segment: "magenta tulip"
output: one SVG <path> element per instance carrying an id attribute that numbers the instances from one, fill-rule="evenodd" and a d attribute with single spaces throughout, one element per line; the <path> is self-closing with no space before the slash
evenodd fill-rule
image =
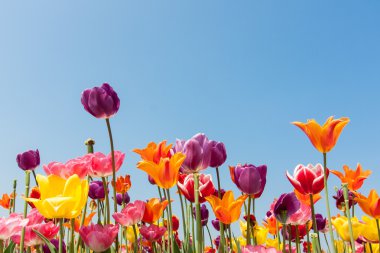
<path id="1" fill-rule="evenodd" d="M 40 165 L 40 157 L 38 149 L 36 150 L 30 150 L 23 153 L 18 154 L 16 158 L 17 163 L 20 169 L 21 168 L 23 170 L 33 170 Z"/>
<path id="2" fill-rule="evenodd" d="M 123 226 L 130 226 L 134 225 L 138 223 L 142 220 L 145 210 L 145 202 L 138 200 L 135 201 L 135 202 L 127 204 L 120 212 L 115 213 L 112 215 L 116 222 Z"/>
<path id="3" fill-rule="evenodd" d="M 152 223 L 149 227 L 145 225 L 142 225 L 140 228 L 140 234 L 147 240 L 151 242 L 154 242 L 159 240 L 165 233 L 167 229 L 164 227 L 159 227 L 153 224 Z"/>
<path id="4" fill-rule="evenodd" d="M 106 250 L 111 246 L 115 239 L 118 234 L 119 229 L 118 225 L 105 225 L 105 226 L 98 224 L 92 224 L 88 226 L 83 226 L 79 229 L 79 233 L 83 241 L 89 248 L 95 252 L 102 252 Z"/>
<path id="5" fill-rule="evenodd" d="M 322 165 L 318 164 L 314 166 L 311 163 L 306 166 L 301 164 L 297 165 L 292 176 L 287 171 L 286 175 L 290 182 L 297 191 L 304 195 L 313 194 L 317 194 L 321 192 L 324 188 L 324 169 Z M 328 178 L 328 169 L 326 175 Z"/>

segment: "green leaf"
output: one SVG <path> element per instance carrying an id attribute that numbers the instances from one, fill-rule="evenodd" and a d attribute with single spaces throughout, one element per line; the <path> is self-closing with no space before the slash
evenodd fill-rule
<path id="1" fill-rule="evenodd" d="M 179 245 L 178 245 L 176 240 L 175 239 L 173 240 L 174 244 L 174 253 L 180 253 L 181 252 L 179 248 Z"/>
<path id="2" fill-rule="evenodd" d="M 15 243 L 12 241 L 10 241 L 9 245 L 7 247 L 4 252 L 5 253 L 13 253 L 15 248 Z"/>
<path id="3" fill-rule="evenodd" d="M 48 239 L 42 234 L 38 231 L 34 229 L 33 230 L 45 243 L 48 247 L 51 253 L 57 253 L 57 249 L 55 247 L 50 241 L 49 239 Z"/>

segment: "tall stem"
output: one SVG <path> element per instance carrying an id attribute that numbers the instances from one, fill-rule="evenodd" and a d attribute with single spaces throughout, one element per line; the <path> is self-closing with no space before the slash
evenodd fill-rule
<path id="1" fill-rule="evenodd" d="M 347 183 L 343 183 L 345 184 L 342 184 L 343 188 L 343 192 L 345 205 L 345 211 L 347 216 L 349 228 L 350 240 L 351 242 L 352 252 L 355 252 L 355 241 L 353 236 L 353 232 L 351 219 L 349 205 L 349 201 L 348 190 Z"/>
<path id="2" fill-rule="evenodd" d="M 318 242 L 319 246 L 321 245 L 320 242 L 319 236 L 319 232 L 317 228 L 317 224 L 316 219 L 314 205 L 313 194 L 309 194 L 310 198 L 310 203 L 312 215 L 312 224 L 314 233 L 317 233 L 318 237 Z"/>
<path id="3" fill-rule="evenodd" d="M 279 223 L 276 218 L 276 234 L 278 242 L 278 250 L 280 250 L 281 242 L 279 228 Z"/>
<path id="4" fill-rule="evenodd" d="M 70 251 L 68 252 L 73 253 L 74 253 L 75 243 L 74 237 L 75 225 L 75 218 L 72 218 L 70 221 L 70 225 L 71 229 L 70 234 Z"/>
<path id="5" fill-rule="evenodd" d="M 197 236 L 196 253 L 201 253 L 202 251 L 202 234 L 201 215 L 199 199 L 199 176 L 198 172 L 193 174 L 194 178 L 194 195 L 195 199 L 196 217 L 196 226 Z"/>
<path id="6" fill-rule="evenodd" d="M 327 154 L 325 153 L 323 153 L 323 157 L 324 175 L 324 184 L 326 204 L 327 214 L 328 218 L 328 222 L 329 230 L 330 240 L 332 244 L 334 243 L 334 239 L 333 230 L 332 226 L 330 209 L 329 198 L 328 190 L 327 177 Z M 336 250 L 333 246 L 333 252 L 336 253 Z"/>
<path id="7" fill-rule="evenodd" d="M 299 233 L 299 229 L 298 225 L 295 225 L 296 235 L 296 247 L 297 253 L 300 253 L 300 244 Z"/>
<path id="8" fill-rule="evenodd" d="M 27 170 L 25 172 L 25 197 L 27 198 L 29 195 L 30 177 L 30 172 L 31 171 Z M 20 243 L 20 250 L 23 251 L 24 249 L 24 245 L 25 231 L 25 227 L 22 228 Z M 23 217 L 26 218 L 27 214 L 28 205 L 27 201 L 25 201 L 24 206 L 24 210 Z"/>
<path id="9" fill-rule="evenodd" d="M 282 252 L 285 253 L 286 253 L 286 232 L 287 226 L 285 222 L 283 225 L 282 231 L 283 241 L 283 247 Z"/>
<path id="10" fill-rule="evenodd" d="M 307 253 L 311 253 L 310 247 L 310 243 L 309 232 L 308 230 L 306 236 L 307 234 Z M 306 226 L 307 230 L 309 226 L 309 221 L 307 221 Z"/>
<path id="11" fill-rule="evenodd" d="M 379 219 L 376 219 L 377 228 L 378 232 L 379 241 L 380 243 L 380 228 Z"/>
<path id="12" fill-rule="evenodd" d="M 167 189 L 167 194 L 169 205 L 169 215 L 168 219 L 169 229 L 169 238 L 170 242 L 171 252 L 174 252 L 174 243 L 173 232 L 172 215 L 171 199 L 170 195 L 170 191 L 171 190 Z"/>
<path id="13" fill-rule="evenodd" d="M 106 122 L 109 136 L 111 152 L 112 166 L 112 184 L 111 184 L 113 187 L 114 207 L 114 213 L 118 212 L 117 211 L 117 207 L 116 188 L 116 177 L 115 173 L 116 169 L 115 162 L 114 150 L 114 146 L 111 128 L 109 119 L 107 118 L 106 117 Z M 115 241 L 115 247 L 117 253 L 118 251 L 118 236 L 116 236 Z"/>
<path id="14" fill-rule="evenodd" d="M 137 253 L 138 251 L 138 238 L 136 229 L 136 225 L 131 226 L 133 227 L 133 231 L 135 239 L 134 246 L 134 253 Z"/>
<path id="15" fill-rule="evenodd" d="M 192 247 L 194 253 L 195 251 L 195 232 L 194 219 L 192 214 L 193 210 L 193 205 L 191 201 L 190 204 L 190 209 L 188 213 L 189 217 L 191 218 L 192 232 Z"/>
<path id="16" fill-rule="evenodd" d="M 250 217 L 251 201 L 251 196 L 249 196 L 248 199 L 247 217 L 247 245 L 250 245 L 251 243 L 251 230 Z"/>
<path id="17" fill-rule="evenodd" d="M 210 242 L 212 248 L 213 250 L 213 245 L 212 238 L 208 225 L 206 223 L 206 228 L 208 233 Z"/>
<path id="18" fill-rule="evenodd" d="M 17 184 L 17 180 L 14 180 L 13 183 L 13 192 L 12 201 L 12 205 L 10 209 L 13 209 L 13 212 L 15 212 L 16 200 L 16 192 Z"/>
<path id="19" fill-rule="evenodd" d="M 60 218 L 59 221 L 59 250 L 58 248 L 59 252 L 60 253 L 64 252 L 63 251 L 63 247 L 64 233 L 63 222 L 63 218 Z"/>
<path id="20" fill-rule="evenodd" d="M 106 209 L 106 218 L 107 224 L 110 224 L 110 210 L 109 197 L 107 184 L 106 179 L 105 177 L 102 177 L 102 181 L 105 195 Z M 117 202 L 115 198 L 115 203 L 117 203 Z"/>
<path id="21" fill-rule="evenodd" d="M 220 240 L 219 249 L 219 253 L 224 253 L 225 238 L 224 235 L 224 225 L 221 221 L 219 222 L 220 228 Z M 216 167 L 217 180 L 218 188 L 218 195 L 219 199 L 222 199 L 221 192 L 220 180 L 219 169 L 220 168 Z"/>
<path id="22" fill-rule="evenodd" d="M 181 208 L 182 219 L 183 227 L 184 244 L 186 246 L 184 250 L 187 251 L 187 234 L 186 226 L 185 215 L 183 203 L 182 195 L 180 190 L 178 186 L 177 187 L 180 200 Z"/>

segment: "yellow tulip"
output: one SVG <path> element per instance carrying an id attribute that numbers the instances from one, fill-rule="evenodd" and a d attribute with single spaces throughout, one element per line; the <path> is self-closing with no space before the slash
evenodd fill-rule
<path id="1" fill-rule="evenodd" d="M 269 231 L 266 227 L 262 226 L 255 226 L 254 229 L 254 236 L 257 245 L 261 245 L 265 243 L 267 239 L 267 236 Z"/>
<path id="2" fill-rule="evenodd" d="M 361 236 L 362 235 L 367 240 L 372 243 L 376 243 L 379 241 L 378 232 L 377 228 L 376 219 L 371 218 L 366 216 L 363 216 L 362 219 L 363 220 L 365 224 L 362 224 L 363 228 Z"/>
<path id="3" fill-rule="evenodd" d="M 269 247 L 275 248 L 279 250 L 281 250 L 280 246 L 279 248 L 278 240 L 277 238 L 273 239 L 269 238 L 268 237 L 265 244 L 267 248 L 271 248 Z"/>
<path id="4" fill-rule="evenodd" d="M 237 239 L 237 242 L 236 244 L 236 241 L 234 240 L 232 240 L 232 248 L 234 252 L 238 252 L 238 248 L 237 244 L 238 242 L 238 244 L 241 246 L 239 247 L 246 246 L 246 239 L 242 236 L 239 237 L 235 239 Z"/>
<path id="5" fill-rule="evenodd" d="M 371 248 L 369 243 L 368 243 L 366 243 L 365 246 L 366 250 L 365 248 L 366 251 L 364 252 L 368 252 L 379 253 L 380 251 L 379 244 L 372 244 L 371 243 Z"/>
<path id="6" fill-rule="evenodd" d="M 136 238 L 135 237 L 134 231 L 133 230 L 133 226 L 128 226 L 126 230 L 126 237 L 128 242 L 130 243 L 134 243 Z M 136 229 L 136 232 L 138 238 L 139 236 L 139 227 L 136 225 L 134 225 Z"/>
<path id="7" fill-rule="evenodd" d="M 346 244 L 345 246 L 345 242 L 341 240 L 335 240 L 334 244 L 336 248 L 338 253 L 342 253 L 346 252 L 346 249 L 350 250 L 350 249 L 349 245 L 348 248 Z"/>
<path id="8" fill-rule="evenodd" d="M 26 198 L 26 201 L 33 203 L 38 210 L 44 217 L 49 219 L 58 218 L 66 218 L 68 219 L 75 218 L 80 215 L 83 208 L 86 203 L 89 189 L 88 180 L 80 180 L 78 175 L 74 174 L 67 179 L 64 179 L 55 175 L 44 176 L 42 175 L 37 175 L 37 180 L 40 192 L 40 199 L 30 198 Z"/>
<path id="9" fill-rule="evenodd" d="M 336 229 L 340 237 L 345 241 L 350 241 L 349 227 L 348 224 L 348 218 L 344 216 L 338 216 L 340 217 L 335 217 L 332 221 L 332 223 Z M 353 217 L 351 220 L 352 227 L 354 240 L 355 240 L 362 234 L 363 228 L 363 224 L 359 222 L 357 218 Z"/>
<path id="10" fill-rule="evenodd" d="M 241 220 L 239 220 L 240 226 L 240 230 L 243 237 L 246 238 L 247 236 L 247 222 L 245 222 Z"/>

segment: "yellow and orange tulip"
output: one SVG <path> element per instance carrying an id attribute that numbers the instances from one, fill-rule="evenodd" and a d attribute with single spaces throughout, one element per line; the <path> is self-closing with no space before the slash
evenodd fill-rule
<path id="1" fill-rule="evenodd" d="M 142 160 L 149 161 L 157 164 L 160 162 L 161 158 L 169 158 L 170 156 L 170 150 L 172 146 L 172 144 L 166 145 L 166 139 L 158 144 L 154 142 L 150 142 L 145 149 L 134 149 L 133 151 L 138 154 L 140 155 Z"/>
<path id="2" fill-rule="evenodd" d="M 334 170 L 330 170 L 331 173 L 335 175 L 340 179 L 342 183 L 346 183 L 348 184 L 348 188 L 352 191 L 356 191 L 362 187 L 364 180 L 368 178 L 368 176 L 373 172 L 370 170 L 363 171 L 362 167 L 359 163 L 355 171 L 351 169 L 346 165 L 343 166 L 344 174 L 338 171 Z"/>
<path id="3" fill-rule="evenodd" d="M 363 212 L 372 217 L 376 219 L 380 219 L 380 201 L 379 197 L 377 193 L 373 188 L 370 192 L 368 197 L 364 197 L 366 196 L 359 194 L 358 193 L 356 198 L 355 199 L 361 208 Z"/>
<path id="4" fill-rule="evenodd" d="M 291 123 L 297 126 L 306 134 L 313 145 L 318 151 L 322 153 L 326 153 L 332 150 L 336 144 L 337 141 L 343 129 L 348 123 L 350 121 L 349 118 L 344 117 L 337 119 L 332 118 L 334 117 L 329 117 L 326 121 L 323 126 L 319 125 L 314 119 L 310 120 L 309 119 L 306 123 L 298 122 Z"/>
<path id="5" fill-rule="evenodd" d="M 40 199 L 32 198 L 26 198 L 25 200 L 34 204 L 37 209 L 44 217 L 49 219 L 58 218 L 66 218 L 68 219 L 75 218 L 80 215 L 83 208 L 86 203 L 89 189 L 88 180 L 81 180 L 78 175 L 74 174 L 67 179 L 64 179 L 55 175 L 44 176 L 42 175 L 37 175 L 37 180 L 41 196 Z"/>
<path id="6" fill-rule="evenodd" d="M 232 191 L 227 191 L 224 195 L 222 199 L 220 199 L 217 197 L 213 195 L 206 197 L 206 199 L 210 204 L 213 210 L 215 215 L 222 223 L 226 224 L 230 224 L 238 220 L 240 216 L 241 212 L 241 208 L 245 200 L 248 196 L 247 195 L 243 195 L 234 200 L 234 195 Z"/>
<path id="7" fill-rule="evenodd" d="M 295 189 L 294 188 L 294 192 L 298 200 L 304 204 L 311 206 L 310 197 L 310 195 L 309 194 L 305 194 L 307 195 L 301 193 Z M 313 194 L 313 200 L 314 204 L 321 199 L 321 197 L 320 193 L 316 193 L 318 194 Z"/>
<path id="8" fill-rule="evenodd" d="M 152 198 L 146 203 L 145 208 L 144 215 L 142 219 L 144 222 L 151 223 L 151 224 L 157 222 L 157 220 L 161 217 L 163 212 L 169 203 L 168 200 L 165 200 L 161 202 L 160 201 L 158 198 Z"/>

